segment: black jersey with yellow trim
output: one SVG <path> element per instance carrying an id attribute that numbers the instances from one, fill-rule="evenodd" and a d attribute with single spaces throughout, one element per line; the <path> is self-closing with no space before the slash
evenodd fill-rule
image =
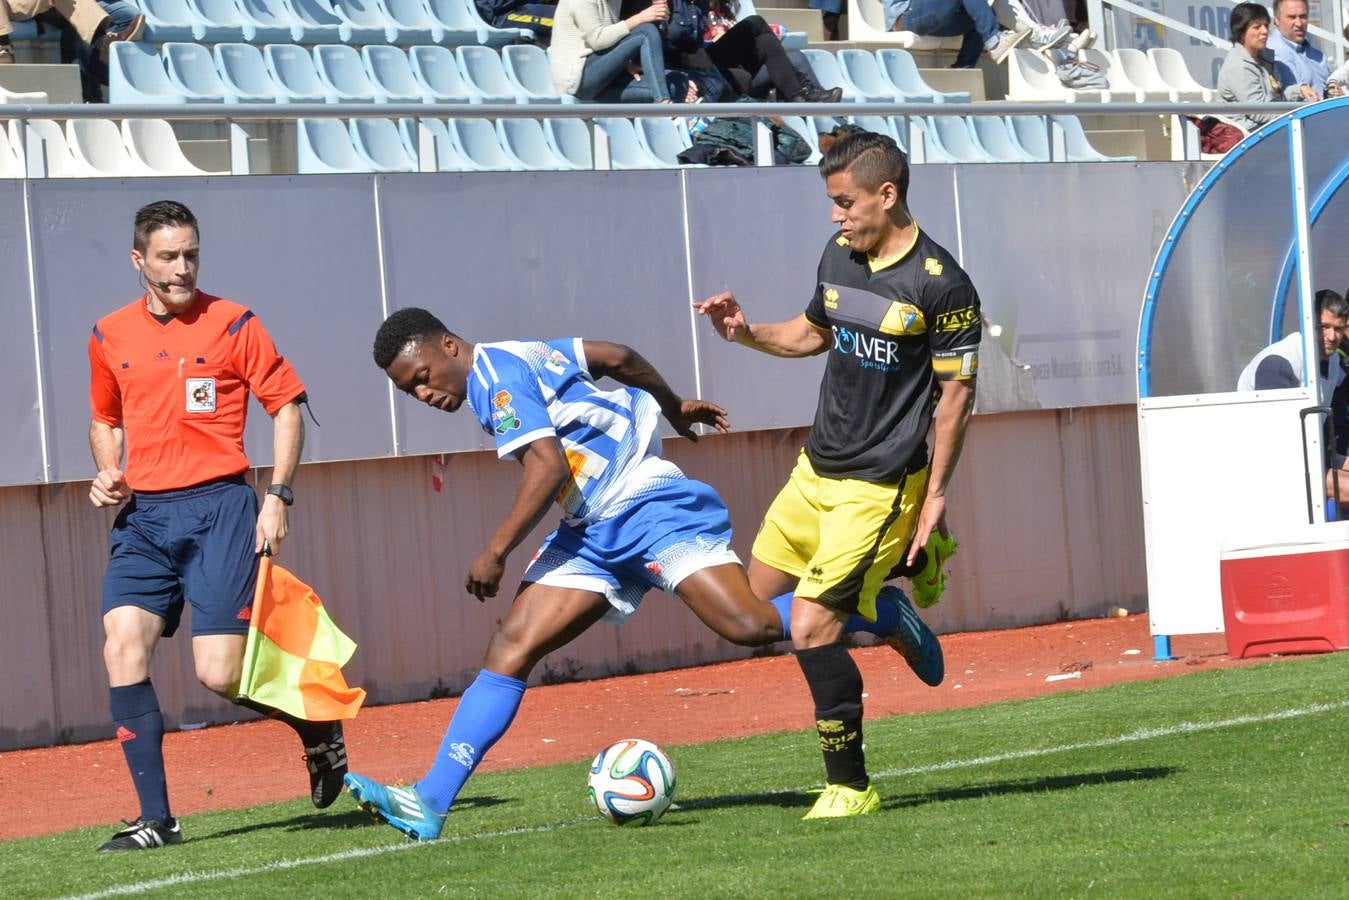
<path id="1" fill-rule="evenodd" d="M 815 417 L 805 450 L 817 472 L 827 476 L 892 484 L 927 462 L 926 436 L 931 423 L 938 380 L 973 380 L 977 371 L 981 328 L 980 301 L 972 282 L 950 253 L 918 229 L 911 247 L 895 258 L 877 260 L 852 250 L 840 233 L 831 238 L 820 260 L 816 291 L 804 314 L 812 325 L 831 332 L 831 345 Z"/>

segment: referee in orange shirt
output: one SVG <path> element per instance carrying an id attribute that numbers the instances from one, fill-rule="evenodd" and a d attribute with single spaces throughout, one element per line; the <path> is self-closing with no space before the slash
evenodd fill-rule
<path id="1" fill-rule="evenodd" d="M 89 438 L 97 472 L 89 494 L 95 507 L 124 506 L 113 524 L 103 596 L 104 658 L 109 677 L 111 713 L 141 805 L 139 817 L 101 846 L 102 851 L 141 850 L 182 842 L 182 832 L 169 807 L 162 749 L 164 722 L 148 671 L 156 643 L 176 631 L 185 601 L 192 605 L 192 642 L 196 676 L 209 690 L 235 702 L 260 552 L 276 552 L 287 535 L 291 486 L 303 445 L 304 430 L 299 406 L 306 398 L 304 386 L 250 309 L 198 290 L 199 234 L 196 217 L 180 202 L 160 201 L 141 208 L 135 216 L 131 260 L 146 284 L 146 294 L 97 321 L 89 342 L 92 419 Z M 289 724 L 302 738 L 314 805 L 326 808 L 340 792 L 348 762 L 340 722 L 306 722 L 246 701 L 246 706 Z M 242 447 L 249 392 L 256 396 L 273 420 L 275 455 L 273 478 L 259 511 L 257 495 L 244 476 L 250 465 Z"/>

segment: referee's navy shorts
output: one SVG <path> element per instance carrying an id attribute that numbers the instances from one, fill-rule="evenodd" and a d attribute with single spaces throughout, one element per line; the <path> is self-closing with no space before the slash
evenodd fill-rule
<path id="1" fill-rule="evenodd" d="M 254 489 L 239 476 L 176 491 L 136 492 L 118 516 L 110 534 L 110 557 L 104 581 L 103 614 L 122 606 L 137 606 L 165 619 L 164 637 L 172 636 L 178 627 L 185 600 L 192 605 L 192 635 L 243 634 L 248 630 L 258 564 L 254 551 L 258 501 Z"/>

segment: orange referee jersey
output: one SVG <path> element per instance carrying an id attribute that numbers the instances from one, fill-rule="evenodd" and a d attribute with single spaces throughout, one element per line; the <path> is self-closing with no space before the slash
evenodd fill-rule
<path id="1" fill-rule="evenodd" d="M 148 312 L 144 296 L 97 321 L 89 342 L 92 419 L 124 430 L 127 449 L 126 480 L 133 490 L 174 490 L 241 473 L 250 466 L 242 445 L 250 390 L 271 415 L 306 390 L 291 365 L 277 351 L 274 342 L 251 311 L 236 303 L 198 291 L 190 308 L 163 324 Z"/>

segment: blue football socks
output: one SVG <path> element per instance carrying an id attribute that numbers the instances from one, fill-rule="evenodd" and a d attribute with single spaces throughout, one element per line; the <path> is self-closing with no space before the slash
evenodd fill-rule
<path id="1" fill-rule="evenodd" d="M 424 803 L 437 813 L 446 814 L 465 783 L 483 757 L 510 726 L 520 705 L 526 686 L 524 681 L 482 669 L 460 700 L 432 766 L 416 787 Z"/>
<path id="2" fill-rule="evenodd" d="M 141 806 L 140 818 L 167 823 L 170 817 L 162 750 L 164 731 L 163 717 L 150 679 L 136 684 L 110 688 L 110 710 L 116 729 L 116 737 L 122 747 Z"/>
<path id="3" fill-rule="evenodd" d="M 857 614 L 851 615 L 845 626 L 845 633 L 865 632 L 882 637 L 889 637 L 899 628 L 899 611 L 895 602 L 882 595 L 877 597 L 876 604 L 877 619 L 874 623 Z M 791 640 L 790 623 L 793 594 L 787 593 L 774 598 L 770 601 L 778 612 L 782 622 L 783 640 Z"/>

